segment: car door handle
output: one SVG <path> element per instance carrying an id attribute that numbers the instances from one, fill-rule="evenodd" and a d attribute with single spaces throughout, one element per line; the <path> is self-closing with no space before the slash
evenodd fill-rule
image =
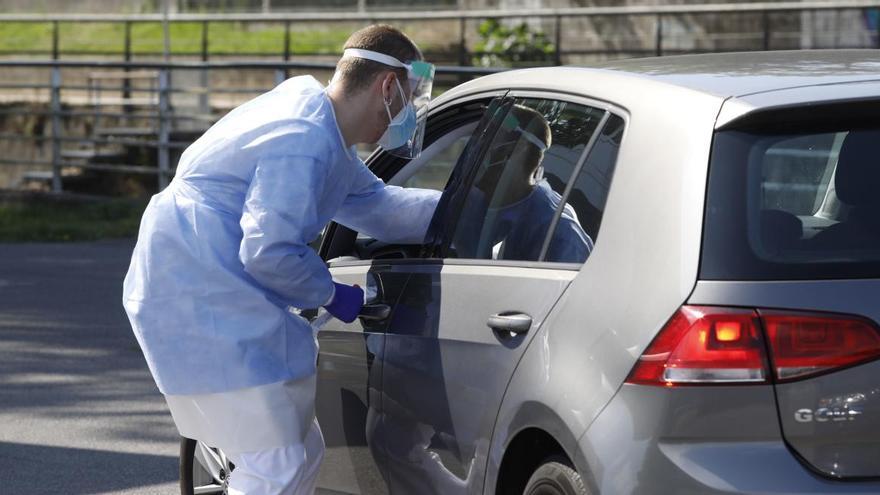
<path id="1" fill-rule="evenodd" d="M 499 331 L 505 331 L 517 334 L 525 333 L 531 328 L 532 322 L 532 317 L 528 314 L 517 312 L 502 312 L 489 317 L 487 325 L 494 330 Z"/>
<path id="2" fill-rule="evenodd" d="M 369 321 L 379 321 L 387 319 L 390 315 L 391 311 L 391 307 L 386 304 L 365 304 L 362 308 L 358 315 L 359 318 Z"/>

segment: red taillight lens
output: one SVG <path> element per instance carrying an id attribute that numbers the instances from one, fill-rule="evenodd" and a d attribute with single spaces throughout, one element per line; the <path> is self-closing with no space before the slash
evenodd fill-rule
<path id="1" fill-rule="evenodd" d="M 758 323 L 758 316 L 756 311 L 713 307 L 683 306 L 667 323 L 639 360 L 628 378 L 627 382 L 648 385 L 671 386 L 681 384 L 740 383 L 766 383 L 766 355 Z"/>
<path id="2" fill-rule="evenodd" d="M 627 379 L 628 383 L 661 386 L 738 383 L 767 383 L 771 374 L 761 328 L 766 332 L 773 372 L 776 381 L 791 381 L 880 358 L 880 333 L 874 324 L 859 317 L 698 306 L 683 306 L 670 319 L 640 358 Z"/>
<path id="3" fill-rule="evenodd" d="M 853 365 L 880 357 L 880 334 L 870 322 L 851 317 L 762 311 L 760 313 L 771 351 L 774 371 L 780 381 L 793 380 L 839 368 Z"/>

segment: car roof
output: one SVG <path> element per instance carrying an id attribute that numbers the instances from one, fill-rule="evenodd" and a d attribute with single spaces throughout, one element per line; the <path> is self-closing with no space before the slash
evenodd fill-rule
<path id="1" fill-rule="evenodd" d="M 674 105 L 688 104 L 688 98 L 696 102 L 705 102 L 707 97 L 722 101 L 733 100 L 723 120 L 728 122 L 759 108 L 788 105 L 806 101 L 845 99 L 849 91 L 857 98 L 880 95 L 875 84 L 863 85 L 867 81 L 880 82 L 880 50 L 811 50 L 725 53 L 671 56 L 611 61 L 589 67 L 570 66 L 534 68 L 500 72 L 465 83 L 445 93 L 438 103 L 469 93 L 489 92 L 503 88 L 545 90 L 583 95 L 607 101 L 631 110 L 646 104 L 673 104 L 668 95 L 674 95 Z M 828 85 L 837 85 L 833 91 L 798 92 L 797 88 L 814 88 Z M 656 94 L 658 98 L 651 100 L 651 94 Z M 752 95 L 764 95 L 756 99 Z"/>
<path id="2" fill-rule="evenodd" d="M 880 50 L 801 50 L 795 51 L 747 52 L 691 55 L 622 60 L 603 64 L 601 68 L 627 73 L 634 77 L 641 77 L 685 87 L 705 93 L 723 97 L 740 97 L 758 93 L 800 87 L 874 80 L 880 80 Z"/>

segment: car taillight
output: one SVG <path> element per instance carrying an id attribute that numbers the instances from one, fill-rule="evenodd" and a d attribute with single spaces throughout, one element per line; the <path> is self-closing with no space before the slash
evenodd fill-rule
<path id="1" fill-rule="evenodd" d="M 678 384 L 747 382 L 765 383 L 767 366 L 765 351 L 758 324 L 758 315 L 756 311 L 713 307 L 683 306 L 672 317 L 640 358 L 627 381 L 631 383 L 670 386 Z"/>
<path id="2" fill-rule="evenodd" d="M 846 316 L 786 313 L 765 311 L 759 311 L 772 354 L 772 363 L 777 379 L 781 381 L 797 379 L 860 363 L 880 357 L 880 335 L 874 325 L 862 319 Z"/>
<path id="3" fill-rule="evenodd" d="M 798 379 L 880 357 L 880 337 L 875 326 L 859 318 L 732 308 L 685 305 L 676 312 L 641 356 L 627 379 L 628 383 L 659 386 L 714 384 L 752 384 L 769 383 L 771 376 L 771 361 L 773 377 L 779 381 Z M 765 330 L 770 344 L 769 360 L 763 334 Z"/>

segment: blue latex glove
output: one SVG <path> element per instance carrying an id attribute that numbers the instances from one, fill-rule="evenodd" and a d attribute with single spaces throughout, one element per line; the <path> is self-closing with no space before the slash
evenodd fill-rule
<path id="1" fill-rule="evenodd" d="M 356 319 L 364 303 L 364 293 L 362 289 L 356 285 L 352 286 L 341 284 L 334 281 L 335 289 L 335 293 L 331 302 L 324 307 L 327 311 L 340 320 L 346 323 L 351 323 Z"/>

